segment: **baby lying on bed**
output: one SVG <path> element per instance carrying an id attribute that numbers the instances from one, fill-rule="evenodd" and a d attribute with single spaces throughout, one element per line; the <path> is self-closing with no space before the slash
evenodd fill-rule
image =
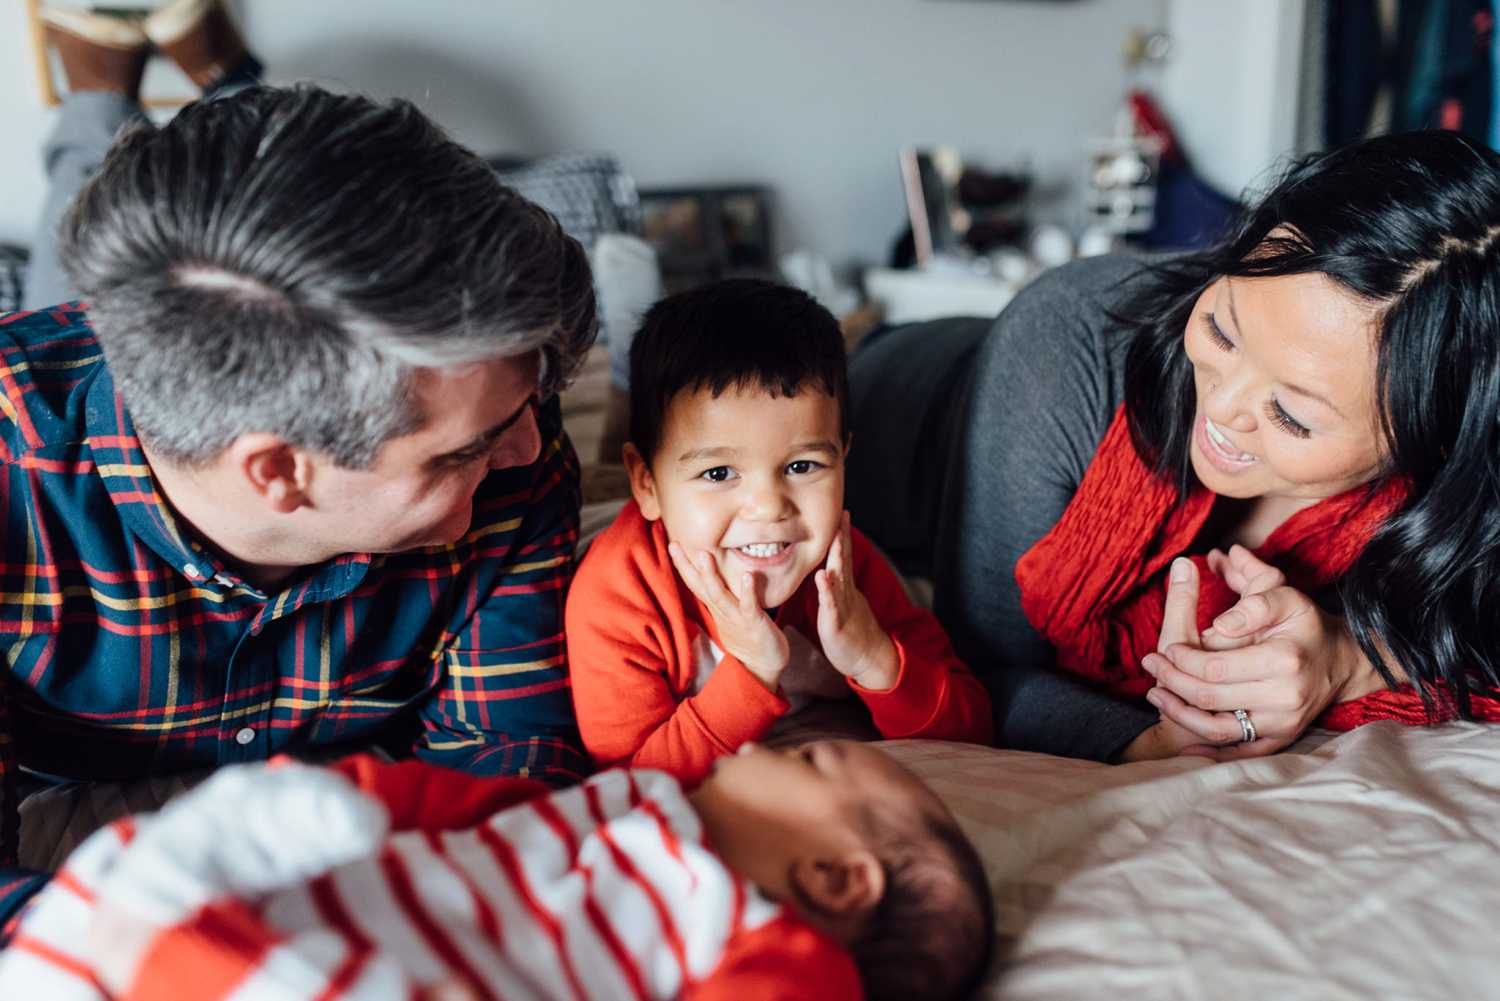
<path id="1" fill-rule="evenodd" d="M 116 823 L 88 839 L 23 915 L 10 945 L 0 956 L 0 997 L 148 1001 L 194 998 L 569 998 L 817 999 L 958 997 L 981 975 L 990 951 L 992 906 L 982 866 L 945 807 L 920 781 L 880 751 L 856 742 L 824 742 L 782 754 L 748 744 L 690 793 L 661 772 L 612 770 L 559 793 L 525 779 L 479 779 L 419 763 L 386 764 L 355 757 L 330 770 L 291 763 L 230 767 L 159 812 Z"/>

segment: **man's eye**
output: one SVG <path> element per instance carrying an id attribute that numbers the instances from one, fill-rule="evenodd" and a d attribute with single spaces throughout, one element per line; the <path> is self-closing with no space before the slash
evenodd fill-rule
<path id="1" fill-rule="evenodd" d="M 786 469 L 789 474 L 796 475 L 805 475 L 823 467 L 823 464 L 812 460 L 795 460 L 787 465 Z"/>
<path id="2" fill-rule="evenodd" d="M 489 452 L 467 452 L 463 453 L 457 453 L 445 456 L 438 460 L 439 468 L 451 471 L 461 469 L 475 461 L 486 456 Z"/>
<path id="3" fill-rule="evenodd" d="M 724 466 L 710 468 L 699 474 L 700 478 L 716 483 L 721 483 L 731 479 L 735 474 L 731 468 Z"/>

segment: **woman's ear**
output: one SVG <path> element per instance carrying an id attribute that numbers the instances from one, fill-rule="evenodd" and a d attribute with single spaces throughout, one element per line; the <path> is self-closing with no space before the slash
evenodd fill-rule
<path id="1" fill-rule="evenodd" d="M 622 453 L 630 484 L 632 494 L 644 517 L 649 521 L 659 520 L 661 513 L 655 483 L 648 463 L 632 442 L 625 442 Z"/>
<path id="2" fill-rule="evenodd" d="M 794 860 L 790 873 L 790 882 L 794 897 L 805 910 L 804 916 L 812 920 L 844 942 L 852 942 L 885 894 L 885 871 L 880 859 L 867 848 L 856 848 L 836 857 L 810 857 Z"/>

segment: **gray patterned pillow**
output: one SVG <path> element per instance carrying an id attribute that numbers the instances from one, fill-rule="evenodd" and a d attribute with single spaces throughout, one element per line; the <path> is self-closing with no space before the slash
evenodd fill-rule
<path id="1" fill-rule="evenodd" d="M 0 243 L 0 313 L 21 309 L 22 292 L 25 283 L 29 253 L 23 248 L 15 245 Z"/>
<path id="2" fill-rule="evenodd" d="M 638 236 L 641 226 L 640 204 L 634 179 L 622 170 L 613 157 L 599 154 L 561 154 L 530 161 L 494 158 L 489 161 L 503 183 L 553 214 L 565 232 L 576 239 L 587 249 L 592 249 L 601 234 L 621 232 Z"/>

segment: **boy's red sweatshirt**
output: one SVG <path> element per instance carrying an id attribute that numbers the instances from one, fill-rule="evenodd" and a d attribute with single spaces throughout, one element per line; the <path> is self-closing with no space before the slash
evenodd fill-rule
<path id="1" fill-rule="evenodd" d="M 660 522 L 648 522 L 631 501 L 589 550 L 570 588 L 566 611 L 566 638 L 574 703 L 584 743 L 599 764 L 663 769 L 692 785 L 706 776 L 715 759 L 765 735 L 790 706 L 785 697 L 768 689 L 719 644 L 711 615 L 679 578 L 668 555 L 666 534 Z M 991 705 L 987 692 L 955 654 L 935 616 L 910 602 L 896 574 L 857 528 L 851 533 L 854 580 L 895 645 L 901 669 L 893 689 L 877 692 L 844 682 L 867 706 L 877 729 L 887 738 L 926 738 L 988 743 L 992 735 Z M 821 658 L 816 625 L 818 598 L 812 574 L 774 615 L 777 625 L 802 637 Z"/>

